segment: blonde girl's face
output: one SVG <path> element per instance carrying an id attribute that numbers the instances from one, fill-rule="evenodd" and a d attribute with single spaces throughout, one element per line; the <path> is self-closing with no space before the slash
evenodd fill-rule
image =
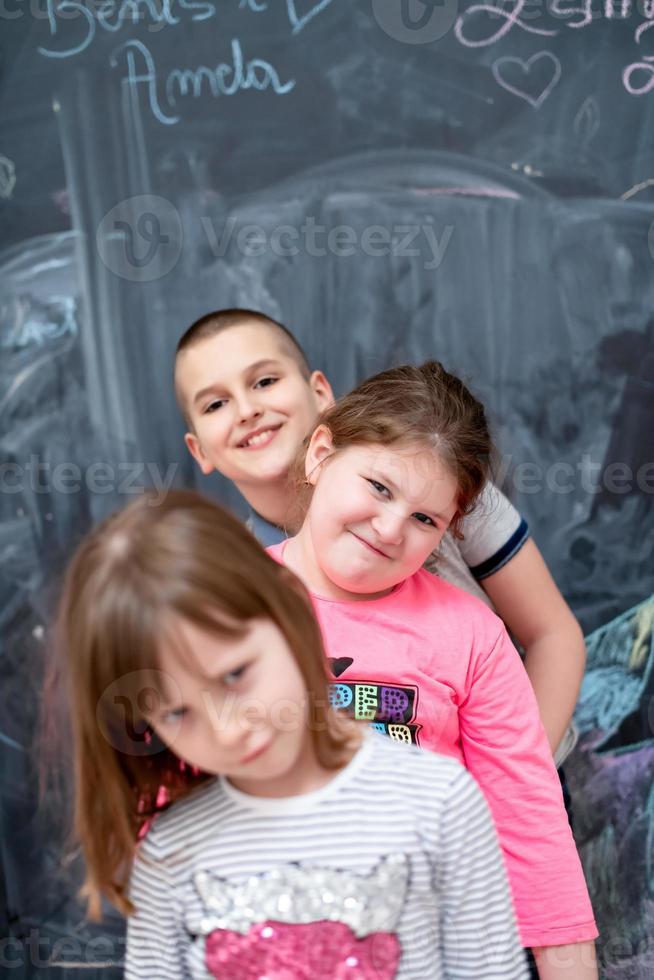
<path id="1" fill-rule="evenodd" d="M 293 777 L 312 752 L 308 724 L 307 694 L 303 677 L 284 635 L 272 620 L 252 620 L 243 637 L 227 637 L 208 632 L 188 621 L 180 619 L 175 624 L 175 641 L 162 646 L 159 661 L 162 690 L 147 718 L 158 735 L 181 760 L 208 773 L 225 776 L 238 788 L 253 795 L 270 796 L 293 795 Z"/>
<path id="2" fill-rule="evenodd" d="M 432 449 L 411 445 L 392 447 L 364 444 L 333 452 L 330 431 L 321 425 L 312 438 L 306 461 L 307 479 L 315 486 L 303 533 L 312 571 L 307 583 L 315 592 L 335 598 L 356 599 L 379 597 L 417 571 L 440 541 L 457 510 L 457 481 Z"/>

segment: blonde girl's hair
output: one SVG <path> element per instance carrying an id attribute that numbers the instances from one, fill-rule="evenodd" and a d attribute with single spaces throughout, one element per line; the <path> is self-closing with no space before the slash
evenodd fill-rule
<path id="1" fill-rule="evenodd" d="M 72 724 L 75 781 L 74 828 L 85 858 L 86 874 L 83 890 L 90 918 L 99 918 L 103 895 L 127 915 L 134 910 L 127 896 L 129 873 L 139 837 L 161 805 L 162 793 L 168 807 L 214 777 L 183 764 L 157 737 L 146 721 L 148 693 L 156 684 L 158 652 L 179 617 L 220 636 L 242 636 L 253 619 L 272 619 L 285 637 L 306 684 L 310 733 L 318 762 L 329 769 L 342 766 L 352 734 L 329 706 L 328 681 L 321 637 L 306 591 L 293 574 L 268 556 L 239 520 L 193 491 L 173 491 L 163 500 L 147 494 L 100 525 L 83 540 L 67 570 L 56 627 L 56 657 L 59 687 L 63 686 Z"/>
<path id="2" fill-rule="evenodd" d="M 484 407 L 459 378 L 447 371 L 440 362 L 431 360 L 419 366 L 407 365 L 389 369 L 366 380 L 323 412 L 317 424 L 324 424 L 330 431 L 335 451 L 362 444 L 397 446 L 413 445 L 434 450 L 456 479 L 458 488 L 457 510 L 449 529 L 455 537 L 462 538 L 461 522 L 472 510 L 491 473 L 493 445 Z M 311 490 L 304 478 L 304 463 L 309 435 L 294 463 L 292 481 L 296 489 L 299 509 L 293 516 L 295 525 L 300 523 L 309 505 Z"/>

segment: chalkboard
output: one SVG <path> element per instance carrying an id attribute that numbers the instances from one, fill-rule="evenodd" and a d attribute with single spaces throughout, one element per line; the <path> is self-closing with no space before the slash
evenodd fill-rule
<path id="1" fill-rule="evenodd" d="M 2 636 L 2 858 L 12 945 L 6 955 L 35 971 L 31 930 L 48 937 L 49 960 L 119 961 L 121 928 L 117 920 L 98 935 L 84 925 L 74 894 L 74 871 L 55 876 L 47 825 L 34 824 L 35 788 L 29 753 L 51 612 L 63 565 L 87 527 L 146 488 L 196 484 L 243 513 L 242 503 L 219 478 L 202 479 L 186 454 L 170 380 L 175 341 L 194 318 L 213 308 L 236 305 L 258 308 L 288 324 L 339 392 L 389 363 L 436 356 L 470 380 L 489 406 L 502 452 L 499 478 L 526 518 L 567 598 L 588 631 L 602 625 L 653 591 L 654 397 L 654 3 L 625 0 L 499 0 L 495 3 L 419 0 L 5 0 L 0 5 L 0 354 L 0 632 Z M 110 934 L 114 956 L 88 945 Z"/>

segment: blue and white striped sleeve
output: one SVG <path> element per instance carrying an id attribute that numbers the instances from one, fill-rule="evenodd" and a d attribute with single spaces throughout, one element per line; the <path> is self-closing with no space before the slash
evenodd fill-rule
<path id="1" fill-rule="evenodd" d="M 473 511 L 463 520 L 461 528 L 464 535 L 463 540 L 457 540 L 456 544 L 473 577 L 479 582 L 498 571 L 514 557 L 529 538 L 529 529 L 525 520 L 508 499 L 494 484 L 489 482 L 485 487 Z"/>
<path id="2" fill-rule="evenodd" d="M 502 855 L 490 811 L 477 784 L 467 771 L 461 770 L 454 779 L 442 813 L 440 854 L 435 884 L 440 894 L 441 908 L 440 926 L 444 972 L 445 977 L 461 980 L 526 980 L 528 973 L 524 951 L 520 943 L 510 889 Z"/>

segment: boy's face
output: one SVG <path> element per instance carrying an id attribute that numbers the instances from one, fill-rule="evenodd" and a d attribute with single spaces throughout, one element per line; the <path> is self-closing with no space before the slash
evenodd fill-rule
<path id="1" fill-rule="evenodd" d="M 303 440 L 313 427 L 320 412 L 334 401 L 331 387 L 322 373 L 315 370 L 307 380 L 286 345 L 284 338 L 275 329 L 258 324 L 231 327 L 190 347 L 179 356 L 176 371 L 176 382 L 194 431 L 185 434 L 186 445 L 205 475 L 217 470 L 235 483 L 244 494 L 285 478 Z"/>

